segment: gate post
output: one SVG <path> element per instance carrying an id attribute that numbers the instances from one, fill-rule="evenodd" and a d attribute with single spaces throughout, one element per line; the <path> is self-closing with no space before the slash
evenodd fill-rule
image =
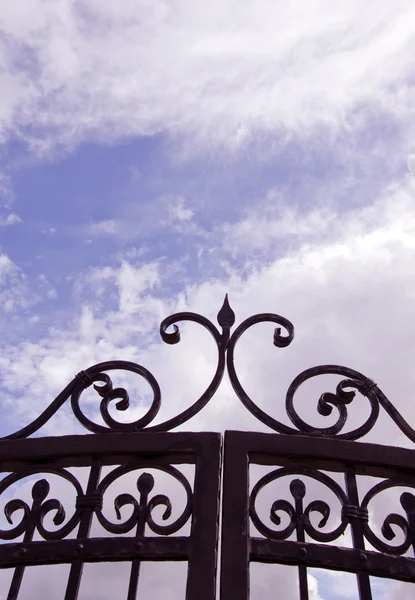
<path id="1" fill-rule="evenodd" d="M 249 600 L 249 595 L 249 485 L 248 456 L 244 449 L 238 447 L 238 432 L 230 432 L 225 432 L 222 520 L 221 573 L 220 600 Z"/>
<path id="2" fill-rule="evenodd" d="M 203 600 L 215 600 L 216 594 L 216 581 L 220 494 L 222 451 L 222 435 L 210 433 L 210 445 L 201 445 L 196 460 L 194 486 L 193 511 L 188 564 L 188 575 L 186 591 L 186 600 L 194 599 Z"/>

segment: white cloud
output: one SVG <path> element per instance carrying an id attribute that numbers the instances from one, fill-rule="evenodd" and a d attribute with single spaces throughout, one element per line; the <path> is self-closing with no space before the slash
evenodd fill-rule
<path id="1" fill-rule="evenodd" d="M 413 154 L 412 154 L 408 156 L 408 168 L 410 172 L 414 177 L 415 175 L 415 155 Z"/>
<path id="2" fill-rule="evenodd" d="M 297 206 L 291 206 L 280 193 L 275 190 L 268 190 L 265 203 L 260 201 L 246 212 L 240 220 L 228 223 L 221 227 L 224 240 L 224 247 L 233 257 L 242 256 L 251 256 L 256 253 L 268 257 L 277 246 L 282 249 L 281 243 L 288 240 L 297 244 L 303 244 L 309 241 L 323 240 L 336 224 L 337 217 L 335 213 L 327 208 L 317 206 L 308 210 Z"/>
<path id="3" fill-rule="evenodd" d="M 284 418 L 283 394 L 293 377 L 301 370 L 320 363 L 346 364 L 374 378 L 409 419 L 414 415 L 410 401 L 413 375 L 403 358 L 412 352 L 414 287 L 412 273 L 415 256 L 415 215 L 412 198 L 412 184 L 406 182 L 388 191 L 374 206 L 330 221 L 331 235 L 326 235 L 323 241 L 313 240 L 264 263 L 248 261 L 245 272 L 228 265 L 228 276 L 186 285 L 182 294 L 171 298 L 164 277 L 171 266 L 123 260 L 119 266 L 109 266 L 85 272 L 78 284 L 77 298 L 83 308 L 78 319 L 65 330 L 54 329 L 38 342 L 4 347 L 2 377 L 11 399 L 17 392 L 23 395 L 12 404 L 26 411 L 29 400 L 33 415 L 52 398 L 73 374 L 91 364 L 119 356 L 140 362 L 155 372 L 169 391 L 163 406 L 172 413 L 192 402 L 208 383 L 214 366 L 214 349 L 207 334 L 200 327 L 191 324 L 183 326 L 182 342 L 177 346 L 166 346 L 157 341 L 158 325 L 162 318 L 178 310 L 193 310 L 214 319 L 225 292 L 229 292 L 232 304 L 239 320 L 252 313 L 275 311 L 291 319 L 296 327 L 297 337 L 291 347 L 284 350 L 273 349 L 268 335 L 262 336 L 260 326 L 256 335 L 247 334 L 237 355 L 243 380 L 263 405 L 277 418 Z M 221 391 L 194 426 L 255 428 L 256 423 L 237 402 L 225 381 Z M 299 408 L 323 424 L 328 420 L 317 415 L 315 401 L 305 406 L 300 403 Z M 397 430 L 391 427 L 395 439 L 400 441 Z M 6 272 L 11 262 L 4 258 Z M 352 413 L 359 405 L 357 401 L 350 409 Z M 382 441 L 382 435 L 378 433 L 373 438 Z"/>
<path id="4" fill-rule="evenodd" d="M 272 596 L 275 592 L 276 587 L 283 594 L 282 597 L 284 600 L 290 598 L 295 598 L 298 593 L 298 584 L 296 578 L 296 569 L 280 565 L 269 565 L 258 563 L 251 563 L 250 568 L 250 598 L 253 600 L 258 600 Z"/>
<path id="5" fill-rule="evenodd" d="M 269 193 L 265 207 L 261 202 L 258 207 L 250 210 L 244 218 L 223 228 L 225 239 L 225 248 L 234 256 L 252 256 L 254 252 L 261 258 L 268 258 L 277 252 L 285 254 L 302 247 L 305 258 L 311 261 L 319 261 L 335 254 L 358 255 L 363 257 L 361 245 L 367 245 L 366 251 L 385 256 L 394 253 L 394 244 L 401 241 L 411 248 L 414 244 L 413 234 L 415 223 L 415 183 L 408 177 L 401 186 L 393 185 L 388 187 L 377 201 L 367 206 L 351 210 L 346 214 L 320 205 L 307 210 L 299 206 L 293 207 L 275 195 L 273 190 Z M 289 243 L 288 249 L 282 243 Z"/>
<path id="6" fill-rule="evenodd" d="M 14 198 L 14 195 L 12 187 L 10 173 L 4 170 L 0 170 L 0 205 L 8 207 Z M 0 142 L 1 140 L 1 132 L 0 134 Z"/>
<path id="7" fill-rule="evenodd" d="M 413 583 L 400 582 L 390 585 L 388 591 L 388 595 L 385 594 L 385 600 L 412 600 L 413 596 Z"/>
<path id="8" fill-rule="evenodd" d="M 179 198 L 170 201 L 169 208 L 169 214 L 172 221 L 187 222 L 191 220 L 194 215 L 194 211 L 190 208 L 185 206 L 185 202 L 183 198 Z"/>
<path id="9" fill-rule="evenodd" d="M 308 588 L 310 600 L 323 600 L 321 596 L 319 594 L 319 589 L 318 582 L 317 578 L 312 575 L 308 574 Z"/>
<path id="10" fill-rule="evenodd" d="M 34 301 L 29 296 L 25 281 L 25 275 L 11 259 L 4 252 L 0 256 L 0 305 L 2 314 L 10 315 L 28 307 Z"/>
<path id="11" fill-rule="evenodd" d="M 120 223 L 112 219 L 109 220 L 99 221 L 91 224 L 88 229 L 88 233 L 91 235 L 118 235 L 120 232 L 121 226 L 120 228 Z"/>
<path id="12" fill-rule="evenodd" d="M 173 195 L 161 195 L 151 199 L 145 199 L 140 202 L 128 202 L 120 206 L 115 218 L 93 222 L 83 228 L 74 230 L 74 235 L 78 236 L 80 232 L 92 237 L 100 237 L 104 236 L 114 237 L 125 242 L 138 241 L 142 244 L 143 238 L 148 239 L 157 234 L 161 237 L 166 233 L 186 233 L 203 236 L 207 233 L 193 221 L 194 211 L 189 200 L 182 197 L 177 197 Z"/>
<path id="13" fill-rule="evenodd" d="M 0 217 L 0 227 L 6 227 L 17 224 L 17 223 L 21 222 L 21 219 L 15 213 L 11 213 L 5 217 Z"/>
<path id="14" fill-rule="evenodd" d="M 317 585 L 317 593 L 324 593 L 327 599 L 335 598 L 337 600 L 354 600 L 358 594 L 356 575 L 344 572 L 338 572 L 330 570 L 312 569 L 314 576 L 312 576 Z M 323 588 L 323 592 L 320 589 Z"/>
<path id="15" fill-rule="evenodd" d="M 255 134 L 271 133 L 283 140 L 287 129 L 306 137 L 317 126 L 351 129 L 363 118 L 359 110 L 369 104 L 398 117 L 409 115 L 413 102 L 413 91 L 410 79 L 415 42 L 413 31 L 415 8 L 408 1 L 365 3 L 350 0 L 334 3 L 324 0 L 286 2 L 248 1 L 242 6 L 234 0 L 193 3 L 184 0 L 148 2 L 124 0 L 115 4 L 109 0 L 84 3 L 61 0 L 53 3 L 37 0 L 25 3 L 24 11 L 18 4 L 3 3 L 0 9 L 0 23 L 3 33 L 0 58 L 2 66 L 0 124 L 3 140 L 14 133 L 31 141 L 34 150 L 41 153 L 53 146 L 69 148 L 83 139 L 111 140 L 123 136 L 135 136 L 164 131 L 196 140 L 187 147 L 190 154 L 213 145 L 222 144 L 230 148 L 239 146 Z"/>

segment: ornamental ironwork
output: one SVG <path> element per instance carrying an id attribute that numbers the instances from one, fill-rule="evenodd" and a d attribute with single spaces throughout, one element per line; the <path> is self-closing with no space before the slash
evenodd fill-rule
<path id="1" fill-rule="evenodd" d="M 372 599 L 372 576 L 415 582 L 415 456 L 414 450 L 357 442 L 374 428 L 382 409 L 409 440 L 415 442 L 415 432 L 374 381 L 355 370 L 337 365 L 324 365 L 305 370 L 293 380 L 285 395 L 285 410 L 293 426 L 287 425 L 261 409 L 242 384 L 235 365 L 235 347 L 245 332 L 258 323 L 274 324 L 273 345 L 285 349 L 294 339 L 294 324 L 280 315 L 265 312 L 248 318 L 233 330 L 235 315 L 226 298 L 217 316 L 218 327 L 207 318 L 191 312 L 178 313 L 164 319 L 159 327 L 162 340 L 168 344 L 180 343 L 179 323 L 191 321 L 209 331 L 217 349 L 217 364 L 208 387 L 190 407 L 164 422 L 154 424 L 162 403 L 162 392 L 156 379 L 143 365 L 117 360 L 100 363 L 81 371 L 33 422 L 0 439 L 0 467 L 5 476 L 0 482 L 0 497 L 3 501 L 5 520 L 0 529 L 0 568 L 14 569 L 7 600 L 19 599 L 25 568 L 35 565 L 71 564 L 64 599 L 77 599 L 85 562 L 130 562 L 127 600 L 139 597 L 140 565 L 145 561 L 187 561 L 188 573 L 185 597 L 189 600 L 213 600 L 216 596 L 216 573 L 221 489 L 222 437 L 219 433 L 175 433 L 171 431 L 197 415 L 216 393 L 226 371 L 235 394 L 255 418 L 270 429 L 270 433 L 224 432 L 224 458 L 220 595 L 222 600 L 249 599 L 250 563 L 259 562 L 297 566 L 300 600 L 308 600 L 308 570 L 315 568 L 344 571 L 356 574 L 360 599 Z M 303 383 L 322 375 L 337 375 L 340 379 L 335 389 L 322 393 L 314 402 L 319 415 L 335 417 L 335 424 L 319 428 L 305 421 L 297 411 L 295 397 Z M 138 376 L 148 382 L 153 396 L 144 416 L 130 422 L 116 419 L 114 410 L 127 411 L 131 405 L 128 389 L 114 385 L 112 372 L 122 370 Z M 59 411 L 69 409 L 78 422 L 94 435 L 31 438 Z M 369 413 L 360 424 L 348 424 L 348 406 L 356 399 L 356 393 L 366 398 Z M 98 396 L 99 418 L 95 419 L 86 413 L 81 402 L 83 393 L 92 386 Z M 383 496 L 397 505 L 379 521 L 372 505 Z M 64 482 L 72 492 L 59 501 L 51 492 L 50 478 Z M 169 480 L 180 487 L 185 504 L 177 511 L 169 494 Z M 30 497 L 17 497 L 21 482 L 29 483 Z M 134 491 L 123 489 L 123 477 L 134 477 Z M 194 481 L 190 481 L 181 465 L 194 465 Z M 252 476 L 253 466 L 268 469 L 259 479 Z M 155 492 L 158 478 L 167 486 L 165 492 Z M 77 477 L 76 469 L 87 469 L 87 477 Z M 362 492 L 362 479 L 370 486 Z"/>

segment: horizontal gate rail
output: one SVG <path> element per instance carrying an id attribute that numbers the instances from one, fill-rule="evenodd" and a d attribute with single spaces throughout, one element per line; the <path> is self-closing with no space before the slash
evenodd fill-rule
<path id="1" fill-rule="evenodd" d="M 94 435 L 73 435 L 54 437 L 31 438 L 19 440 L 0 440 L 0 463 L 2 471 L 11 471 L 24 465 L 45 461 L 62 466 L 91 466 L 95 457 L 99 458 L 102 465 L 112 465 L 121 463 L 131 456 L 150 457 L 168 461 L 169 464 L 193 464 L 198 454 L 203 454 L 205 447 L 219 442 L 221 435 L 217 433 L 201 432 L 197 433 L 177 432 L 154 433 L 146 432 L 145 434 L 117 433 Z"/>
<path id="2" fill-rule="evenodd" d="M 264 540 L 253 537 L 250 542 L 250 561 L 266 563 L 276 563 L 295 566 L 305 564 L 311 567 L 354 573 L 360 572 L 379 577 L 386 577 L 411 582 L 415 581 L 415 560 L 407 558 L 367 551 L 363 553 L 357 549 L 341 548 L 320 544 L 302 543 L 301 546 L 298 542 L 283 540 Z"/>
<path id="3" fill-rule="evenodd" d="M 101 537 L 72 540 L 68 539 L 56 541 L 36 541 L 25 544 L 15 543 L 0 545 L 0 554 L 1 568 L 7 568 L 19 565 L 32 566 L 32 565 L 63 564 L 72 562 L 74 557 L 81 557 L 84 562 L 114 562 L 136 559 L 151 561 L 184 561 L 188 560 L 190 553 L 189 537 L 174 537 L 167 539 L 150 537 L 142 540 L 138 546 L 135 538 L 121 536 L 117 538 L 105 538 Z"/>

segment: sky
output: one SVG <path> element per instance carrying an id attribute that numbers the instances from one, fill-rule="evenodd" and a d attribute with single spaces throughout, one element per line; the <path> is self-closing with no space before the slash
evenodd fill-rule
<path id="1" fill-rule="evenodd" d="M 206 332 L 193 323 L 182 327 L 182 343 L 166 347 L 157 333 L 161 319 L 175 312 L 189 309 L 214 320 L 227 292 L 238 321 L 260 312 L 276 312 L 293 322 L 297 336 L 288 349 L 272 347 L 272 325 L 259 325 L 241 340 L 236 355 L 241 380 L 263 409 L 288 423 L 283 400 L 290 382 L 302 370 L 320 364 L 343 364 L 372 377 L 409 422 L 415 423 L 413 354 L 415 334 L 415 112 L 415 5 L 409 0 L 328 1 L 211 0 L 206 3 L 181 0 L 23 0 L 0 4 L 0 400 L 2 407 L 0 435 L 7 435 L 36 417 L 80 369 L 115 358 L 141 363 L 157 377 L 163 394 L 160 422 L 189 406 L 207 385 L 215 368 L 215 351 Z M 185 429 L 223 431 L 227 429 L 266 430 L 240 404 L 226 379 L 212 401 Z M 309 582 L 312 600 L 344 600 L 357 595 L 346 576 L 315 572 Z M 383 414 L 367 441 L 411 446 Z M 51 435 L 83 432 L 66 408 L 45 429 Z M 410 598 L 410 586 L 377 582 L 376 598 Z M 316 414 L 316 399 L 298 405 L 299 414 L 322 426 L 329 419 Z M 276 571 L 267 578 L 253 574 L 261 597 L 271 590 Z M 125 418 L 141 414 L 149 392 L 144 385 L 137 389 L 142 395 Z M 351 407 L 356 420 L 368 407 L 362 402 Z M 84 598 L 96 598 L 86 584 Z M 91 398 L 90 411 L 99 409 Z M 150 572 L 146 585 L 154 586 Z"/>

